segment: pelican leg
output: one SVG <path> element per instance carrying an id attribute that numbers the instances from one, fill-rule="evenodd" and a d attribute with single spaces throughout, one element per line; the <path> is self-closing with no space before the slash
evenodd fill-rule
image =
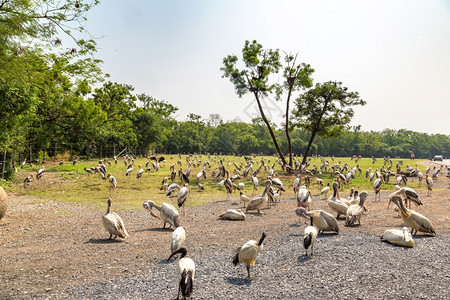
<path id="1" fill-rule="evenodd" d="M 112 234 L 110 234 L 110 236 L 108 240 L 111 240 L 112 236 Z"/>
<path id="2" fill-rule="evenodd" d="M 250 279 L 250 266 L 248 265 L 246 265 L 247 270 L 248 274 L 248 279 Z"/>
<path id="3" fill-rule="evenodd" d="M 164 222 L 163 225 L 163 230 L 165 228 L 166 224 L 166 222 Z"/>
<path id="4" fill-rule="evenodd" d="M 311 248 L 311 256 L 313 256 L 313 245 Z"/>

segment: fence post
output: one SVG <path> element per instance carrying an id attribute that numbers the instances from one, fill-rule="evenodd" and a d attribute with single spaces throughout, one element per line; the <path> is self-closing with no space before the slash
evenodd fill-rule
<path id="1" fill-rule="evenodd" d="M 2 164 L 2 179 L 4 179 L 5 170 L 6 160 L 6 156 L 7 152 L 5 150 L 4 155 L 4 156 Z"/>

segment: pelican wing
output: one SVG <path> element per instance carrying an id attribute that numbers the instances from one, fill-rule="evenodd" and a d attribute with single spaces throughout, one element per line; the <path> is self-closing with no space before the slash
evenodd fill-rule
<path id="1" fill-rule="evenodd" d="M 331 229 L 336 232 L 339 232 L 339 229 L 337 221 L 335 217 L 327 212 L 326 212 L 322 210 L 320 212 L 320 217 L 323 218 Z"/>
<path id="2" fill-rule="evenodd" d="M 411 211 L 411 216 L 414 220 L 420 227 L 419 231 L 426 232 L 431 234 L 436 235 L 436 233 L 433 228 L 429 220 L 424 216 L 417 212 L 413 211 Z"/>

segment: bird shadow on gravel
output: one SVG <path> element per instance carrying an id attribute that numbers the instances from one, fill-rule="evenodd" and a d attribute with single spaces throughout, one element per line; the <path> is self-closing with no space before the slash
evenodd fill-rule
<path id="1" fill-rule="evenodd" d="M 169 262 L 167 259 L 162 259 L 158 262 L 161 264 L 166 265 L 170 264 L 175 261 L 175 259 L 171 259 Z"/>
<path id="2" fill-rule="evenodd" d="M 160 232 L 168 232 L 175 231 L 169 227 L 163 228 L 157 227 L 155 228 L 151 228 L 144 230 L 141 231 L 145 231 Z"/>
<path id="3" fill-rule="evenodd" d="M 339 235 L 337 234 L 332 232 L 329 232 L 325 233 L 321 233 L 320 236 L 319 234 L 317 238 L 321 239 L 322 238 L 327 238 Z"/>
<path id="4" fill-rule="evenodd" d="M 413 235 L 413 237 L 412 235 L 413 239 L 426 239 L 435 237 L 436 236 L 428 235 Z"/>
<path id="5" fill-rule="evenodd" d="M 248 287 L 251 285 L 251 280 L 246 278 L 232 277 L 228 277 L 226 278 L 228 283 L 231 284 L 238 286 L 242 286 L 244 285 Z"/>
<path id="6" fill-rule="evenodd" d="M 298 257 L 298 262 L 300 263 L 304 263 L 310 261 L 312 259 L 311 256 L 302 255 Z"/>
<path id="7" fill-rule="evenodd" d="M 107 239 L 98 239 L 92 238 L 87 241 L 83 243 L 88 244 L 105 244 L 118 243 L 122 243 L 122 241 L 121 240 Z"/>

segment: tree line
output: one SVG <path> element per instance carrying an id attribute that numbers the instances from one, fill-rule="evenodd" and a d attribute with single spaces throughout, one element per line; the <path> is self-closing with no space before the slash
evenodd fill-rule
<path id="1" fill-rule="evenodd" d="M 95 58 L 96 41 L 75 38 L 76 33 L 85 33 L 86 14 L 99 1 L 38 1 L 0 0 L 0 156 L 0 161 L 10 162 L 2 165 L 1 173 L 8 178 L 13 161 L 42 160 L 64 153 L 87 157 L 110 157 L 126 148 L 137 154 L 145 155 L 151 151 L 159 153 L 184 153 L 205 152 L 242 155 L 257 154 L 276 154 L 281 157 L 303 155 L 307 149 L 314 154 L 344 156 L 352 155 L 409 157 L 411 151 L 418 157 L 428 158 L 436 154 L 450 155 L 450 135 L 437 134 L 433 135 L 405 130 L 385 130 L 381 132 L 365 132 L 356 127 L 350 129 L 347 125 L 353 115 L 351 105 L 365 105 L 356 92 L 349 92 L 339 81 L 313 85 L 311 75 L 314 71 L 309 65 L 297 62 L 297 55 L 286 54 L 283 63 L 278 50 L 264 49 L 256 41 L 246 42 L 242 52 L 244 67 L 238 68 L 238 58 L 233 55 L 224 58 L 223 75 L 232 82 L 238 95 L 253 93 L 258 104 L 260 99 L 274 92 L 278 100 L 283 94 L 287 96 L 286 122 L 279 127 L 264 116 L 264 112 L 250 123 L 236 122 L 223 122 L 220 115 L 212 114 L 205 118 L 192 113 L 183 120 L 176 120 L 174 116 L 178 108 L 166 101 L 156 99 L 146 94 L 136 94 L 132 85 L 111 82 L 101 68 L 101 61 Z M 269 81 L 280 71 L 284 80 Z M 75 45 L 67 47 L 64 41 L 71 38 Z M 288 106 L 292 97 L 293 109 Z"/>

